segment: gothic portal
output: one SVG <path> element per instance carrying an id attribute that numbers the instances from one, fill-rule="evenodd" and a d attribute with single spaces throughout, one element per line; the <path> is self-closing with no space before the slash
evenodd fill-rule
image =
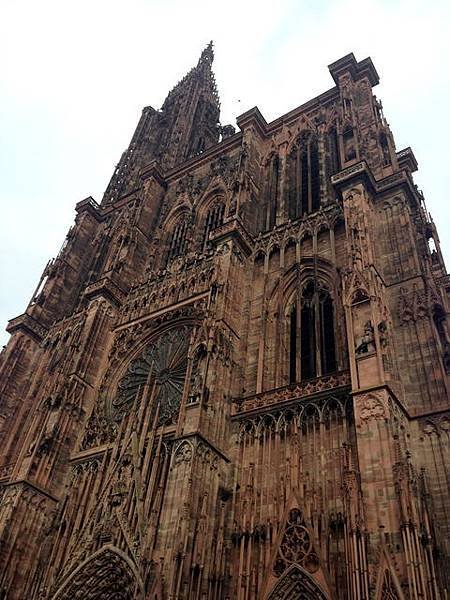
<path id="1" fill-rule="evenodd" d="M 449 277 L 445 270 L 436 229 L 411 174 L 418 168 L 411 148 L 397 150 L 380 103 L 371 92 L 379 77 L 370 58 L 358 62 L 352 53 L 329 65 L 334 87 L 269 124 L 256 107 L 237 117 L 237 128 L 219 123 L 219 101 L 212 71 L 213 51 L 210 43 L 197 64 L 170 92 L 160 111 L 146 106 L 127 150 L 122 155 L 100 204 L 88 197 L 77 204 L 75 221 L 58 256 L 49 262 L 25 312 L 7 324 L 11 338 L 0 361 L 0 599 L 17 600 L 426 600 L 450 597 L 449 451 L 450 423 Z"/>

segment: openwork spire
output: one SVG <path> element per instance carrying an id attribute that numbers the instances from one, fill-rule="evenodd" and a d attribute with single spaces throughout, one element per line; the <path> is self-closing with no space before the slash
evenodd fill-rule
<path id="1" fill-rule="evenodd" d="M 220 108 L 220 102 L 214 74 L 212 70 L 212 65 L 214 58 L 213 42 L 211 40 L 202 52 L 198 61 L 197 65 L 190 70 L 174 87 L 169 93 L 164 102 L 161 110 L 164 110 L 170 106 L 176 98 L 180 95 L 182 91 L 189 91 L 192 85 L 199 85 L 203 88 L 203 92 L 208 94 L 215 104 Z"/>
<path id="2" fill-rule="evenodd" d="M 213 41 L 210 41 L 208 45 L 206 47 L 202 52 L 197 66 L 206 65 L 211 66 L 214 59 Z"/>

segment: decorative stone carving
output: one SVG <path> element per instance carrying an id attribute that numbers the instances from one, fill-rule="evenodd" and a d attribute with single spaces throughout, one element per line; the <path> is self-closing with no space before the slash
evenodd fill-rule
<path id="1" fill-rule="evenodd" d="M 364 333 L 360 338 L 356 338 L 355 349 L 355 353 L 358 355 L 367 354 L 375 350 L 374 339 L 374 330 L 371 321 L 367 321 L 364 325 Z"/>
<path id="2" fill-rule="evenodd" d="M 380 600 L 400 600 L 400 596 L 399 596 L 395 585 L 392 578 L 390 571 L 386 569 L 384 574 L 382 587 L 381 592 Z"/>
<path id="3" fill-rule="evenodd" d="M 175 450 L 175 456 L 174 460 L 176 465 L 184 462 L 189 463 L 192 459 L 193 453 L 193 449 L 191 444 L 187 441 L 183 441 Z"/>
<path id="4" fill-rule="evenodd" d="M 308 530 L 301 510 L 296 507 L 290 510 L 279 547 L 273 570 L 275 575 L 278 577 L 292 564 L 297 564 L 303 566 L 308 572 L 313 573 L 319 568 L 319 558 L 314 548 L 312 539 Z"/>
<path id="5" fill-rule="evenodd" d="M 298 400 L 305 399 L 312 395 L 329 390 L 336 390 L 350 385 L 350 375 L 348 371 L 336 373 L 332 375 L 328 375 L 304 382 L 299 382 L 295 387 L 287 386 L 259 394 L 243 398 L 238 398 L 233 401 L 237 404 L 236 412 L 240 414 L 256 409 L 275 407 L 280 403 Z"/>
<path id="6" fill-rule="evenodd" d="M 360 422 L 367 422 L 374 419 L 375 420 L 387 418 L 387 410 L 383 398 L 374 394 L 367 394 L 369 395 L 357 396 L 356 401 L 358 408 L 359 418 Z"/>
<path id="7" fill-rule="evenodd" d="M 187 368 L 187 356 L 192 328 L 185 326 L 169 330 L 158 337 L 140 356 L 131 363 L 126 374 L 119 384 L 117 393 L 112 402 L 112 413 L 115 420 L 119 419 L 130 410 L 133 403 L 142 391 L 145 384 L 156 386 L 155 404 L 154 411 L 159 407 L 158 424 L 169 424 L 174 422 L 181 401 Z"/>
<path id="8" fill-rule="evenodd" d="M 310 576 L 301 568 L 294 564 L 283 574 L 268 597 L 268 600 L 284 600 L 288 599 L 305 600 L 327 600 L 327 596 L 322 591 L 314 582 Z"/>

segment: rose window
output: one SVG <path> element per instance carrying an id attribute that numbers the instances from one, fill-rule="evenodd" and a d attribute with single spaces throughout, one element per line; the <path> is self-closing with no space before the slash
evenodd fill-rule
<path id="1" fill-rule="evenodd" d="M 156 386 L 153 414 L 159 403 L 159 414 L 158 425 L 171 424 L 176 421 L 183 391 L 187 367 L 187 356 L 191 332 L 191 328 L 187 326 L 171 330 L 163 334 L 136 359 L 131 363 L 125 375 L 119 384 L 116 396 L 111 404 L 114 418 L 119 419 L 130 410 L 138 394 L 142 393 L 145 383 L 152 389 L 152 385 Z"/>
<path id="2" fill-rule="evenodd" d="M 299 509 L 293 508 L 289 513 L 284 532 L 275 562 L 274 567 L 274 571 L 275 575 L 280 576 L 290 564 L 295 564 L 301 565 L 311 573 L 317 570 L 319 563 L 318 557 L 313 547 L 311 537 L 306 526 L 302 513 Z"/>

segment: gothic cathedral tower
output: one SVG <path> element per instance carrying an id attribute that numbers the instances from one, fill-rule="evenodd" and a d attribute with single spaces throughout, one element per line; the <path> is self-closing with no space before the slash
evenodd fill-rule
<path id="1" fill-rule="evenodd" d="M 0 599 L 7 600 L 430 600 L 450 597 L 449 449 L 450 435 L 450 280 L 445 270 L 436 229 L 411 174 L 418 168 L 411 148 L 397 151 L 380 103 L 371 92 L 379 78 L 370 58 L 357 62 L 351 53 L 329 66 L 335 87 L 268 124 L 256 107 L 237 118 L 239 130 L 219 124 L 219 100 L 212 72 L 213 50 L 209 44 L 197 64 L 169 94 L 160 111 L 146 106 L 129 146 L 120 159 L 100 205 L 90 197 L 76 204 L 76 219 L 57 258 L 49 262 L 25 312 L 8 323 L 10 341 L 0 356 Z"/>

